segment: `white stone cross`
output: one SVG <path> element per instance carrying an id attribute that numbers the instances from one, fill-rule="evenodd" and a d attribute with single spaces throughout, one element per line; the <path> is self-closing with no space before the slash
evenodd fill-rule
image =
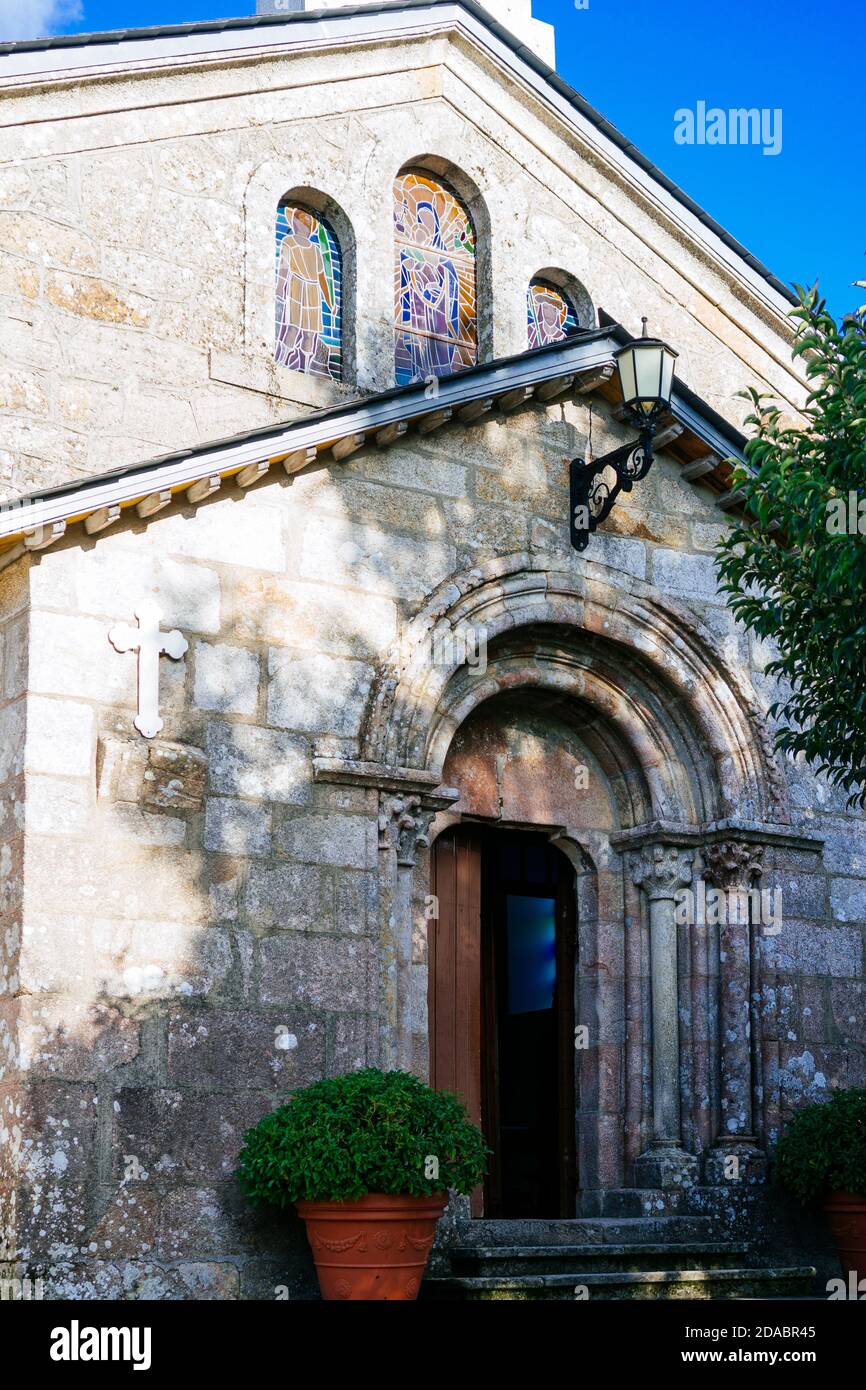
<path id="1" fill-rule="evenodd" d="M 133 722 L 144 738 L 152 738 L 163 729 L 163 722 L 159 715 L 159 656 L 165 654 L 176 660 L 181 658 L 188 649 L 188 642 L 177 629 L 164 634 L 160 632 L 161 610 L 153 600 L 145 599 L 136 604 L 135 615 L 139 624 L 138 630 L 124 623 L 109 630 L 109 640 L 118 652 L 138 651 L 138 712 Z"/>

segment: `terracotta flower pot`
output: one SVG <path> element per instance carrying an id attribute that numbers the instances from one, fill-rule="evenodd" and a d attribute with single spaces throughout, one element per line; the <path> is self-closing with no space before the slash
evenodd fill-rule
<path id="1" fill-rule="evenodd" d="M 447 1193 L 439 1193 L 427 1196 L 369 1194 L 355 1201 L 298 1201 L 297 1209 L 305 1224 L 324 1300 L 416 1300 L 438 1221 L 446 1205 Z"/>
<path id="2" fill-rule="evenodd" d="M 837 1247 L 841 1264 L 846 1275 L 853 1272 L 857 1280 L 866 1278 L 866 1194 L 855 1194 L 837 1190 L 829 1193 L 824 1203 L 824 1207 Z"/>

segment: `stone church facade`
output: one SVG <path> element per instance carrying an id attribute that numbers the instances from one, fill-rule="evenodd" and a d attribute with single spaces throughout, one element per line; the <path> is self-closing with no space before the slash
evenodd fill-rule
<path id="1" fill-rule="evenodd" d="M 716 586 L 713 550 L 735 505 L 728 459 L 743 449 L 741 389 L 757 383 L 795 415 L 806 389 L 792 367 L 784 288 L 554 76 L 550 32 L 518 5 L 481 10 L 469 0 L 397 3 L 0 50 L 3 331 L 0 550 L 0 1190 L 6 1270 L 44 1276 L 51 1298 L 306 1298 L 312 1272 L 297 1222 L 249 1212 L 232 1178 L 244 1131 L 296 1086 L 363 1065 L 400 1067 L 458 1088 L 486 1122 L 492 1089 L 482 1004 L 498 852 L 548 855 L 571 924 L 556 1067 L 566 1126 L 551 1143 L 552 1197 L 507 1198 L 509 1172 L 471 1202 L 473 1241 L 526 1231 L 602 1244 L 762 1240 L 762 1263 L 833 1268 L 824 1236 L 767 1187 L 768 1160 L 788 1114 L 836 1086 L 865 1084 L 866 833 L 838 791 L 773 751 L 768 652 L 735 625 Z M 652 469 L 578 555 L 569 545 L 569 460 L 625 443 L 611 355 L 642 318 L 679 352 L 677 389 Z M 411 176 L 433 190 L 405 235 L 408 285 L 443 283 L 455 330 L 405 331 L 407 362 L 446 347 L 450 367 L 395 385 L 395 184 Z M 718 922 L 679 920 L 683 888 L 753 893 L 753 910 Z M 275 219 L 300 247 L 283 280 L 313 297 L 283 305 L 283 361 L 275 335 Z M 527 293 L 535 285 L 540 316 L 563 302 L 578 328 L 528 350 Z M 468 229 L 447 281 L 439 238 L 449 197 Z M 471 1213 L 456 1203 L 438 1272 Z"/>

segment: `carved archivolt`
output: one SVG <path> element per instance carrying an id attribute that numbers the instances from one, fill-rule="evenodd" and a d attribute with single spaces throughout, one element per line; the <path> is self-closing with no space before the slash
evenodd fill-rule
<path id="1" fill-rule="evenodd" d="M 370 762 L 440 774 L 454 732 L 478 704 L 509 690 L 530 686 L 573 699 L 583 718 L 607 723 L 643 779 L 651 817 L 694 824 L 732 818 L 787 824 L 786 785 L 765 723 L 747 684 L 728 667 L 715 643 L 685 607 L 659 603 L 650 587 L 637 581 L 610 583 L 608 569 L 585 562 L 579 572 L 549 570 L 550 557 L 521 554 L 476 567 L 443 583 L 408 626 L 403 639 L 374 686 L 362 734 L 362 757 Z M 440 636 L 449 626 L 456 634 L 468 629 L 485 640 L 486 666 L 458 662 L 463 643 L 454 642 L 455 663 L 430 658 L 434 631 L 439 654 L 449 649 Z"/>

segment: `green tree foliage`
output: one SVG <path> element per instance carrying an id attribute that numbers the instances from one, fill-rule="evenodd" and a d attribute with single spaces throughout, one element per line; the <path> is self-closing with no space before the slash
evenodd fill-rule
<path id="1" fill-rule="evenodd" d="M 720 544 L 717 555 L 722 587 L 737 618 L 761 637 L 775 640 L 780 654 L 767 669 L 782 679 L 783 695 L 770 709 L 780 721 L 776 746 L 792 754 L 801 753 L 833 782 L 848 791 L 851 804 L 866 805 L 866 305 L 836 323 L 816 291 L 797 288 L 801 304 L 790 312 L 797 323 L 793 357 L 802 358 L 812 387 L 804 412 L 807 425 L 786 423 L 779 409 L 757 390 L 745 393 L 755 407 L 747 422 L 757 430 L 746 446 L 747 469 L 739 468 L 731 482 L 742 490 L 747 515 Z"/>
<path id="2" fill-rule="evenodd" d="M 484 1177 L 487 1151 L 482 1132 L 469 1121 L 462 1103 L 453 1093 L 432 1090 L 412 1074 L 369 1068 L 317 1082 L 297 1092 L 291 1100 L 265 1117 L 246 1134 L 237 1174 L 242 1187 L 252 1202 L 285 1207 L 299 1200 L 353 1200 L 370 1193 L 421 1196 L 450 1189 L 466 1194 Z"/>
<path id="3" fill-rule="evenodd" d="M 835 1091 L 828 1101 L 806 1105 L 795 1113 L 778 1145 L 776 1155 L 776 1179 L 804 1203 L 820 1198 L 833 1189 L 854 1194 L 866 1194 L 866 1089 L 852 1088 Z"/>

